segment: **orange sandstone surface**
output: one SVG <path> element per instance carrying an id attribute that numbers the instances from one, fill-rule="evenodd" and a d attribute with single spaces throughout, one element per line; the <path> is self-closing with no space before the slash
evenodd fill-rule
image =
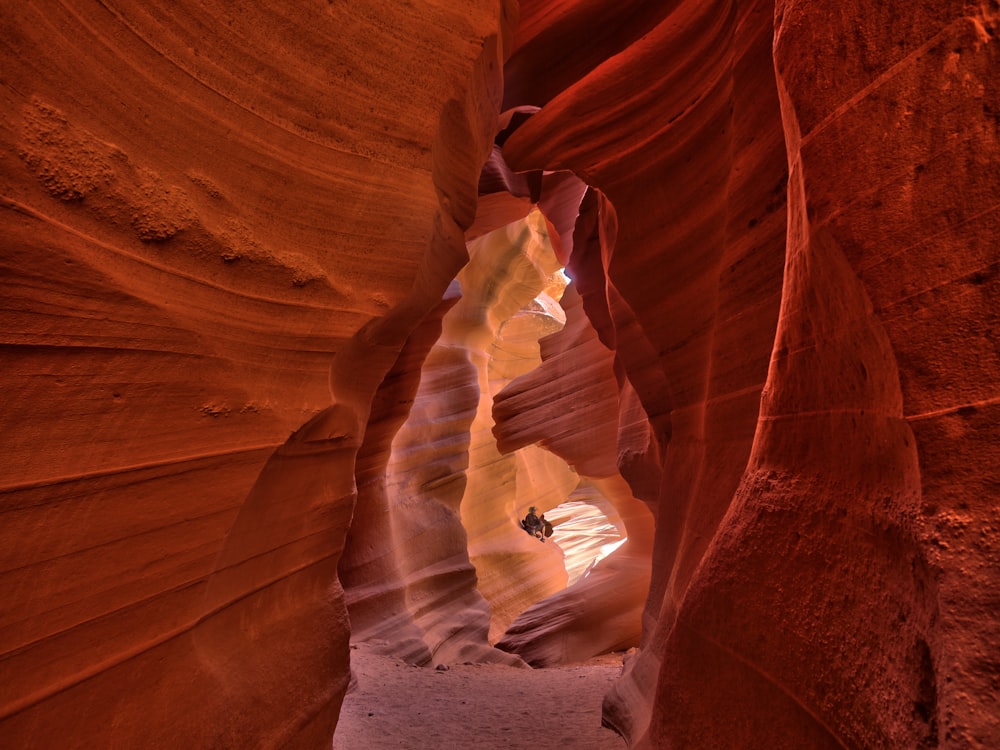
<path id="1" fill-rule="evenodd" d="M 1000 738 L 1000 6 L 995 0 L 923 2 L 856 0 L 483 0 L 403 3 L 25 0 L 0 12 L 0 270 L 4 302 L 0 332 L 0 744 L 6 747 L 329 747 L 350 678 L 350 639 L 402 663 L 548 667 L 632 648 L 603 705 L 603 720 L 635 748 L 998 748 Z M 552 515 L 558 533 L 542 544 L 517 527 L 530 504 Z"/>

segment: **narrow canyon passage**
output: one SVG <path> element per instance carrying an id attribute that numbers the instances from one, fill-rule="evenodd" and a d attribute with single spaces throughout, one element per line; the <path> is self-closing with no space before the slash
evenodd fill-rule
<path id="1" fill-rule="evenodd" d="M 652 513 L 634 495 L 615 463 L 622 440 L 619 414 L 633 392 L 628 381 L 615 375 L 613 352 L 602 344 L 587 315 L 578 285 L 567 278 L 561 260 L 571 252 L 548 217 L 528 203 L 528 215 L 472 239 L 468 242 L 469 263 L 461 270 L 441 308 L 411 340 L 376 395 L 367 435 L 358 457 L 358 501 L 339 567 L 355 643 L 374 638 L 388 642 L 385 650 L 415 663 L 431 663 L 461 651 L 464 659 L 509 660 L 488 648 L 491 644 L 537 665 L 552 665 L 638 645 L 653 526 Z M 548 545 L 525 534 L 519 523 L 530 507 L 551 515 L 560 528 Z M 650 427 L 642 413 L 630 417 L 637 450 L 648 450 Z M 587 188 L 556 175 L 556 198 L 568 188 L 578 205 Z M 489 198 L 525 205 L 516 195 L 492 193 Z M 581 210 L 572 203 L 567 212 L 571 228 Z M 503 170 L 502 160 L 495 152 L 487 169 Z M 610 527 L 615 543 L 602 550 Z"/>
<path id="2" fill-rule="evenodd" d="M 527 746 L 622 747 L 611 726 L 633 750 L 994 750 L 1000 746 L 1000 5 L 998 0 L 317 0 L 9 0 L 0 16 L 0 746 L 25 750 L 326 749 L 337 738 L 367 748 L 366 731 L 397 748 L 414 730 L 442 731 L 431 711 L 483 699 L 452 741 L 462 747 L 512 746 L 503 736 L 532 704 L 555 721 Z M 595 565 L 563 563 L 582 544 L 544 543 L 517 526 L 530 504 L 555 514 L 590 497 L 625 540 Z M 634 648 L 623 668 L 587 660 Z M 349 694 L 353 639 L 358 688 Z"/>
<path id="3" fill-rule="evenodd" d="M 533 670 L 501 665 L 451 665 L 447 671 L 415 667 L 395 658 L 376 654 L 365 644 L 351 648 L 352 683 L 345 698 L 334 737 L 333 750 L 415 750 L 471 748 L 487 750 L 624 750 L 626 741 L 600 723 L 602 698 L 620 673 L 621 654 L 611 654 L 582 664 Z"/>

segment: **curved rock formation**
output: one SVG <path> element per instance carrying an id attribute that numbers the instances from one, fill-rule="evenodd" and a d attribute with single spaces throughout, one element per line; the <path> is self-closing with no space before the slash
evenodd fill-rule
<path id="1" fill-rule="evenodd" d="M 605 704 L 605 720 L 637 747 L 984 749 L 1000 746 L 1000 617 L 998 376 L 1000 11 L 995 0 L 925 3 L 813 0 L 478 0 L 472 3 L 230 4 L 213 0 L 23 1 L 0 13 L 0 262 L 4 284 L 0 428 L 0 737 L 14 747 L 328 747 L 347 682 L 350 630 L 414 661 L 519 658 L 489 647 L 492 639 L 542 665 L 642 640 Z M 548 510 L 576 488 L 579 474 L 592 478 L 627 526 L 628 541 L 567 589 L 558 547 L 533 541 L 513 524 L 533 499 Z M 543 261 L 513 242 L 468 264 L 497 229 L 528 217 L 552 245 Z M 561 332 L 531 303 L 559 265 L 573 278 Z"/>
<path id="2" fill-rule="evenodd" d="M 507 11 L 496 2 L 465 4 L 461 11 L 384 5 L 359 13 L 343 5 L 272 7 L 184 2 L 24 3 L 5 9 L 0 27 L 3 60 L 2 237 L 5 282 L 3 460 L 0 570 L 5 602 L 0 623 L 0 735 L 14 747 L 242 747 L 328 744 L 348 677 L 348 620 L 335 575 L 354 504 L 354 458 L 362 440 L 374 393 L 417 323 L 435 306 L 466 258 L 463 232 L 474 218 L 477 178 L 490 149 L 500 100 L 500 64 Z"/>
<path id="3" fill-rule="evenodd" d="M 606 704 L 606 718 L 641 746 L 798 747 L 986 747 L 996 742 L 995 666 L 974 644 L 995 641 L 998 618 L 987 614 L 996 596 L 995 554 L 964 534 L 994 535 L 995 511 L 972 498 L 996 493 L 966 486 L 940 449 L 944 423 L 951 424 L 950 457 L 976 465 L 995 452 L 979 421 L 996 398 L 988 292 L 998 260 L 976 239 L 995 234 L 996 137 L 995 7 L 927 9 L 814 2 L 676 2 L 635 37 L 633 28 L 605 24 L 599 47 L 617 52 L 603 59 L 559 47 L 558 14 L 528 3 L 508 72 L 506 105 L 543 105 L 505 142 L 504 155 L 515 169 L 571 169 L 608 195 L 617 212 L 618 238 L 604 250 L 608 276 L 657 356 L 623 364 L 629 375 L 656 367 L 665 378 L 670 413 L 657 514 L 657 539 L 643 648 Z M 560 86 L 531 87 L 547 59 L 561 59 Z M 960 595 L 959 571 L 976 571 L 974 589 Z M 602 14 L 601 4 L 580 4 L 581 16 Z M 976 438 L 955 420 L 979 424 Z M 656 407 L 643 401 L 654 425 Z"/>
<path id="4" fill-rule="evenodd" d="M 638 644 L 641 627 L 641 610 L 648 587 L 654 521 L 647 507 L 636 498 L 617 470 L 621 405 L 612 352 L 603 346 L 586 316 L 579 295 L 571 285 L 562 299 L 567 318 L 566 327 L 541 341 L 542 365 L 516 379 L 495 396 L 493 410 L 499 449 L 505 452 L 536 443 L 567 461 L 582 476 L 588 478 L 614 508 L 628 538 L 623 545 L 570 588 L 532 607 L 513 623 L 497 647 L 521 654 L 532 664 L 541 665 L 580 660 L 617 648 L 622 650 Z"/>
<path id="5" fill-rule="evenodd" d="M 495 396 L 509 381 L 539 364 L 538 338 L 562 328 L 565 316 L 557 301 L 565 285 L 545 218 L 536 209 L 526 219 L 470 242 L 470 263 L 459 276 L 467 292 L 467 305 L 456 311 L 454 343 L 461 345 L 474 365 L 477 400 L 475 417 L 468 426 L 470 435 L 468 484 L 462 502 L 461 517 L 469 536 L 468 555 L 476 569 L 479 589 L 491 604 L 490 640 L 495 643 L 512 620 L 531 604 L 564 588 L 567 578 L 560 551 L 556 546 L 541 544 L 523 531 L 519 523 L 531 505 L 538 505 L 539 513 L 562 502 L 578 483 L 578 477 L 566 463 L 538 447 L 529 446 L 515 454 L 503 455 L 491 430 L 493 425 L 492 408 Z"/>
<path id="6" fill-rule="evenodd" d="M 528 604 L 565 587 L 566 574 L 558 548 L 541 545 L 519 529 L 518 521 L 530 503 L 552 507 L 568 496 L 578 479 L 564 462 L 538 448 L 528 448 L 516 455 L 501 456 L 490 433 L 492 394 L 513 377 L 538 363 L 538 336 L 562 327 L 562 310 L 546 292 L 562 293 L 559 266 L 550 246 L 544 217 L 536 210 L 527 217 L 469 242 L 470 262 L 459 274 L 453 299 L 432 335 L 440 334 L 423 360 L 400 357 L 394 374 L 384 382 L 385 396 L 377 402 L 405 419 L 385 428 L 395 432 L 390 445 L 375 443 L 382 459 L 365 478 L 366 493 L 359 493 L 358 508 L 340 570 L 351 612 L 353 638 L 385 641 L 384 650 L 418 663 L 457 661 L 522 661 L 488 646 Z M 379 429 L 376 440 L 389 433 Z"/>

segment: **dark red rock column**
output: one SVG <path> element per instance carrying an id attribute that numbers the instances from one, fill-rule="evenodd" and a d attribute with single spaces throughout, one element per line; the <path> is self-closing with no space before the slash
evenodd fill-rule
<path id="1" fill-rule="evenodd" d="M 992 645 L 1000 641 L 1000 559 L 995 541 L 1000 522 L 996 501 L 1000 462 L 997 408 L 1000 359 L 996 335 L 1000 263 L 995 242 L 1000 230 L 997 113 L 1000 109 L 999 49 L 1000 9 L 996 3 L 874 4 L 863 3 L 781 2 L 776 13 L 775 63 L 781 85 L 788 154 L 800 178 L 795 196 L 805 235 L 839 249 L 867 296 L 887 338 L 899 376 L 903 416 L 914 435 L 919 483 L 915 504 L 900 522 L 912 535 L 926 566 L 908 568 L 907 554 L 898 555 L 896 573 L 913 579 L 913 596 L 890 590 L 896 608 L 927 604 L 926 625 L 897 625 L 881 636 L 891 650 L 900 641 L 911 641 L 903 694 L 886 719 L 892 732 L 918 732 L 917 739 L 945 748 L 990 747 L 1000 743 L 1000 711 L 997 682 L 1000 671 Z M 872 477 L 881 470 L 877 464 L 864 467 L 863 476 Z"/>
<path id="2" fill-rule="evenodd" d="M 750 454 L 777 321 L 784 258 L 786 166 L 782 127 L 771 56 L 773 15 L 770 3 L 663 3 L 641 32 L 611 23 L 601 28 L 617 53 L 600 63 L 569 55 L 580 66 L 564 73 L 562 89 L 543 103 L 542 109 L 510 136 L 503 150 L 513 168 L 570 169 L 606 196 L 618 220 L 600 219 L 608 243 L 601 259 L 610 283 L 599 305 L 597 293 L 584 297 L 602 340 L 622 349 L 619 361 L 657 431 L 655 442 L 666 447 L 661 464 L 652 469 L 622 466 L 635 494 L 656 503 L 657 526 L 643 648 L 607 705 L 606 718 L 633 739 L 641 735 L 650 713 L 669 710 L 667 703 L 650 703 L 665 642 L 700 562 L 732 500 Z M 662 469 L 662 482 L 652 493 L 649 480 Z M 536 45 L 540 32 L 523 37 L 525 45 Z"/>

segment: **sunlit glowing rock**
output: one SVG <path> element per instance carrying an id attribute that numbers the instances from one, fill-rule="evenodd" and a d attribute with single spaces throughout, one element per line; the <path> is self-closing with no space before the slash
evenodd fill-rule
<path id="1" fill-rule="evenodd" d="M 476 568 L 479 588 L 492 606 L 491 641 L 499 637 L 516 615 L 532 603 L 563 588 L 567 581 L 560 550 L 529 537 L 518 524 L 531 504 L 543 510 L 564 501 L 578 481 L 576 474 L 560 459 L 536 447 L 514 455 L 501 455 L 491 432 L 493 396 L 512 379 L 539 364 L 538 338 L 563 327 L 564 314 L 550 293 L 561 296 L 565 282 L 551 247 L 545 218 L 536 210 L 524 221 L 470 242 L 470 263 L 459 276 L 468 297 L 454 315 L 455 343 L 462 344 L 475 368 L 480 397 L 471 427 L 468 480 L 462 504 L 462 519 L 469 536 L 469 555 Z"/>
<path id="2" fill-rule="evenodd" d="M 567 571 L 569 585 L 573 584 L 598 562 L 619 547 L 625 540 L 625 529 L 612 504 L 590 483 L 582 481 L 565 502 L 546 512 L 546 518 L 554 525 L 553 543 L 558 545 L 564 556 L 563 563 Z"/>

